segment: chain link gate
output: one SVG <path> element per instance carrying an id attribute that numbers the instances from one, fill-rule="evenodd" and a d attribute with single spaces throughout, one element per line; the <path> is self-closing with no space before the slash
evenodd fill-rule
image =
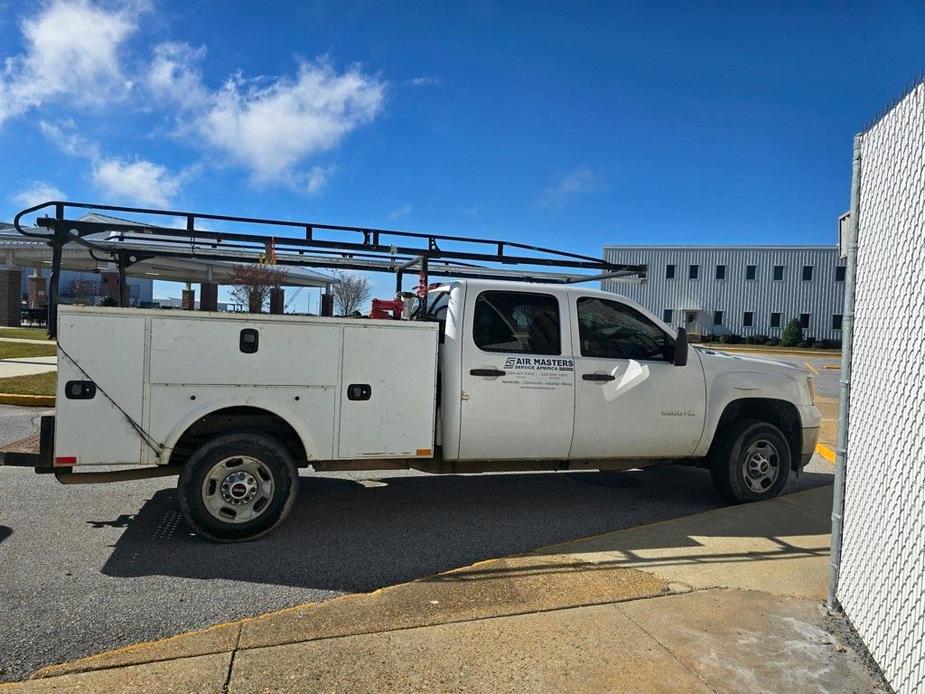
<path id="1" fill-rule="evenodd" d="M 925 692 L 925 440 L 925 82 L 920 81 L 856 139 L 851 221 L 848 230 L 849 259 L 845 320 L 850 320 L 852 295 L 854 320 L 846 339 L 843 404 L 848 416 L 839 423 L 845 438 L 840 439 L 839 464 L 833 520 L 833 592 L 844 611 L 893 688 L 900 693 Z M 844 483 L 843 510 L 840 506 L 840 482 Z"/>

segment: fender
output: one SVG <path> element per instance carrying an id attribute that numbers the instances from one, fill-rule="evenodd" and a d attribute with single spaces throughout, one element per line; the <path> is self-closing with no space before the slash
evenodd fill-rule
<path id="1" fill-rule="evenodd" d="M 797 369 L 792 376 L 777 370 L 754 370 L 747 368 L 740 370 L 729 370 L 709 369 L 707 376 L 707 394 L 706 417 L 703 436 L 693 456 L 703 456 L 707 454 L 715 436 L 720 419 L 729 405 L 737 400 L 757 398 L 783 401 L 795 407 L 800 414 L 803 427 L 818 426 L 818 419 L 813 422 L 806 422 L 807 406 L 812 406 L 807 401 L 806 389 L 801 380 L 802 376 Z M 703 360 L 705 367 L 709 368 L 707 360 Z"/>
<path id="2" fill-rule="evenodd" d="M 297 412 L 297 406 L 283 404 L 278 397 L 271 397 L 272 391 L 279 392 L 279 387 L 253 387 L 248 389 L 248 395 L 244 397 L 230 397 L 225 393 L 215 393 L 214 397 L 205 397 L 194 409 L 184 411 L 184 416 L 175 423 L 163 440 L 164 447 L 157 459 L 156 464 L 167 465 L 175 447 L 181 436 L 196 422 L 203 417 L 220 410 L 235 407 L 248 407 L 265 411 L 280 418 L 294 429 L 302 444 L 308 460 L 330 459 L 333 451 L 319 451 L 316 438 L 306 425 L 305 411 Z M 210 389 L 203 389 L 207 395 Z"/>

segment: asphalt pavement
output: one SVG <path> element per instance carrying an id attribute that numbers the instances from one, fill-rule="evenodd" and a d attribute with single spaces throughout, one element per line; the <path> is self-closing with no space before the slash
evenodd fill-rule
<path id="1" fill-rule="evenodd" d="M 173 478 L 105 485 L 65 486 L 28 470 L 0 467 L 0 598 L 4 607 L 0 628 L 0 679 L 20 679 L 41 666 L 133 643 L 351 592 L 363 592 L 482 560 L 593 534 L 696 513 L 720 506 L 705 470 L 665 467 L 622 473 L 577 473 L 432 476 L 417 473 L 303 474 L 298 503 L 287 523 L 271 535 L 253 543 L 230 545 L 209 544 L 193 534 L 179 515 Z M 818 458 L 812 468 L 787 488 L 794 491 L 831 482 L 832 467 Z"/>

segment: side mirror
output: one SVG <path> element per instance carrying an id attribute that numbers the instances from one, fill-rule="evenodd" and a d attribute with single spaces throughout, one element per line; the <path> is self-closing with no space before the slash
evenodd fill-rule
<path id="1" fill-rule="evenodd" d="M 673 362 L 674 366 L 685 366 L 688 361 L 688 336 L 685 328 L 679 327 L 677 330 L 677 335 L 675 343 Z"/>

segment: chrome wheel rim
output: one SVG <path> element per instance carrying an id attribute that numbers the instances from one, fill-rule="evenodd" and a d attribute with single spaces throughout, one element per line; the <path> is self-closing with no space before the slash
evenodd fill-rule
<path id="1" fill-rule="evenodd" d="M 259 459 L 248 456 L 233 456 L 219 461 L 211 467 L 205 477 L 202 487 L 202 497 L 206 510 L 215 518 L 227 523 L 238 524 L 250 521 L 260 516 L 269 507 L 275 487 L 274 478 L 269 468 Z"/>
<path id="2" fill-rule="evenodd" d="M 743 473 L 743 478 L 746 485 L 751 491 L 759 494 L 767 491 L 776 481 L 780 473 L 780 457 L 777 447 L 768 440 L 759 440 L 752 443 L 748 448 L 744 456 Z"/>

